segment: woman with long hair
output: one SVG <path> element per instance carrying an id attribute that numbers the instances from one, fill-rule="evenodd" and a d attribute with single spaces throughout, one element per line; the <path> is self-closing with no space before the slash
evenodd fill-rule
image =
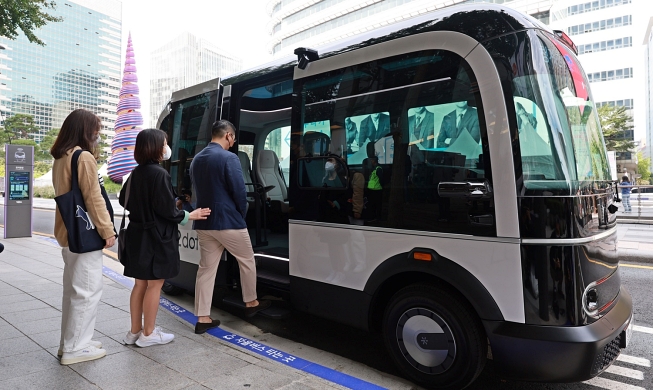
<path id="1" fill-rule="evenodd" d="M 98 304 L 102 295 L 103 279 L 102 273 L 103 255 L 102 250 L 83 253 L 74 253 L 69 250 L 67 229 L 57 206 L 54 231 L 57 241 L 61 246 L 64 263 L 61 336 L 59 353 L 61 357 L 60 364 L 65 365 L 97 359 L 107 355 L 100 342 L 92 340 L 96 319 Z M 100 150 L 99 146 L 101 123 L 99 118 L 91 112 L 83 109 L 76 109 L 64 120 L 57 138 L 50 151 L 55 160 L 52 171 L 52 178 L 56 196 L 69 192 L 72 185 L 71 160 L 75 151 L 82 150 L 77 165 L 79 187 L 89 216 L 101 237 L 105 240 L 105 248 L 111 248 L 115 243 L 115 234 L 110 203 L 102 194 L 103 183 L 98 174 L 97 159 Z"/>
<path id="2" fill-rule="evenodd" d="M 180 266 L 178 224 L 184 225 L 190 220 L 206 219 L 210 212 L 209 208 L 199 208 L 190 212 L 177 209 L 170 175 L 159 163 L 171 157 L 171 151 L 167 144 L 165 132 L 157 129 L 141 130 L 136 139 L 134 157 L 138 165 L 131 173 L 120 194 L 120 203 L 129 210 L 129 223 L 126 234 L 126 259 L 122 260 L 125 266 L 123 275 L 135 278 L 135 283 L 130 299 L 131 328 L 123 340 L 125 344 L 143 347 L 159 344 L 166 344 L 174 339 L 174 335 L 164 332 L 155 325 L 159 304 L 161 287 L 166 279 L 175 277 L 179 272 Z M 128 187 L 130 197 L 125 200 Z"/>

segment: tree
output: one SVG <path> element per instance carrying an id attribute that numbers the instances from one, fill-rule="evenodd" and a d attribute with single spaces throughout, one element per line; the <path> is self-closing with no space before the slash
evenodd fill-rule
<path id="1" fill-rule="evenodd" d="M 4 36 L 13 40 L 17 38 L 19 29 L 23 32 L 30 42 L 43 46 L 46 44 L 34 34 L 34 30 L 41 28 L 49 22 L 59 22 L 63 20 L 61 17 L 57 17 L 47 13 L 45 10 L 56 10 L 56 4 L 54 1 L 42 0 L 0 0 L 0 36 Z"/>
<path id="2" fill-rule="evenodd" d="M 638 159 L 637 166 L 637 173 L 642 176 L 638 179 L 642 182 L 638 184 L 648 184 L 651 177 L 650 166 L 651 160 L 650 156 L 645 158 L 642 152 L 638 152 L 637 155 Z"/>
<path id="3" fill-rule="evenodd" d="M 59 133 L 60 129 L 52 129 L 44 136 L 40 143 L 40 147 L 42 151 L 43 152 L 48 154 L 53 145 Z"/>
<path id="4" fill-rule="evenodd" d="M 23 114 L 17 114 L 5 119 L 4 125 L 4 131 L 6 139 L 8 139 L 8 143 L 12 144 L 12 140 L 21 139 L 27 139 L 28 135 L 39 131 L 39 127 L 34 124 L 34 119 L 31 115 Z"/>
<path id="5" fill-rule="evenodd" d="M 635 146 L 635 142 L 627 134 L 633 131 L 632 118 L 626 111 L 626 107 L 603 105 L 597 109 L 606 145 L 607 151 L 630 152 Z"/>

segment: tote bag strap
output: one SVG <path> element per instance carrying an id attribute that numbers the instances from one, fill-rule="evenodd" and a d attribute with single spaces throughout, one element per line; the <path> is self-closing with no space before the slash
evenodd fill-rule
<path id="1" fill-rule="evenodd" d="M 73 153 L 73 155 L 71 161 L 71 190 L 77 190 L 79 189 L 78 178 L 78 163 L 79 157 L 83 151 L 84 150 L 78 150 Z"/>
<path id="2" fill-rule="evenodd" d="M 125 225 L 126 211 L 129 199 L 131 183 L 131 179 L 132 175 L 130 174 L 126 184 L 127 185 L 125 195 L 125 203 L 123 209 L 123 216 L 120 228 L 120 230 L 123 230 Z M 132 173 L 133 175 L 133 170 Z"/>

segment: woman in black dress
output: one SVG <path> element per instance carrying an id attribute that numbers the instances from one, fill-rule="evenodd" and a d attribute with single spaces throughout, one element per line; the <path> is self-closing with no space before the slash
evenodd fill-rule
<path id="1" fill-rule="evenodd" d="M 130 213 L 126 236 L 126 255 L 124 261 L 124 275 L 135 278 L 135 284 L 130 299 L 131 329 L 124 338 L 125 344 L 135 344 L 141 347 L 168 343 L 174 339 L 174 335 L 161 331 L 155 324 L 159 304 L 161 287 L 166 279 L 174 277 L 179 273 L 180 259 L 178 248 L 178 224 L 184 225 L 190 220 L 206 219 L 210 212 L 209 208 L 199 209 L 189 212 L 177 209 L 170 176 L 159 163 L 170 158 L 171 152 L 167 144 L 165 132 L 157 129 L 145 129 L 138 134 L 135 145 L 134 158 L 139 165 L 132 171 L 120 194 L 120 204 L 124 206 L 127 200 L 127 209 Z M 130 191 L 128 200 L 124 199 L 128 186 Z"/>

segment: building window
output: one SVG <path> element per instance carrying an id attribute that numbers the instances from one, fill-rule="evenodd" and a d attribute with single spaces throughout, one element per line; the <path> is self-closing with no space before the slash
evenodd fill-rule
<path id="1" fill-rule="evenodd" d="M 612 40 L 605 41 L 578 45 L 578 55 L 589 53 L 610 50 L 628 47 L 632 47 L 632 37 L 625 37 Z"/>
<path id="2" fill-rule="evenodd" d="M 573 15 L 585 13 L 602 9 L 631 3 L 633 0 L 596 0 L 594 1 L 568 7 L 567 10 L 568 15 Z"/>
<path id="3" fill-rule="evenodd" d="M 587 23 L 571 26 L 568 29 L 568 35 L 578 35 L 586 33 L 619 27 L 623 26 L 632 25 L 632 15 L 625 15 L 625 16 L 608 19 L 603 20 L 590 23 Z"/>
<path id="4" fill-rule="evenodd" d="M 590 73 L 587 74 L 590 83 L 598 82 L 615 80 L 629 78 L 633 77 L 633 67 L 606 71 Z"/>
<path id="5" fill-rule="evenodd" d="M 606 101 L 602 102 L 598 102 L 597 101 L 596 106 L 600 107 L 606 105 L 621 107 L 625 107 L 628 109 L 633 109 L 634 105 L 634 99 L 622 99 L 624 100 Z"/>

